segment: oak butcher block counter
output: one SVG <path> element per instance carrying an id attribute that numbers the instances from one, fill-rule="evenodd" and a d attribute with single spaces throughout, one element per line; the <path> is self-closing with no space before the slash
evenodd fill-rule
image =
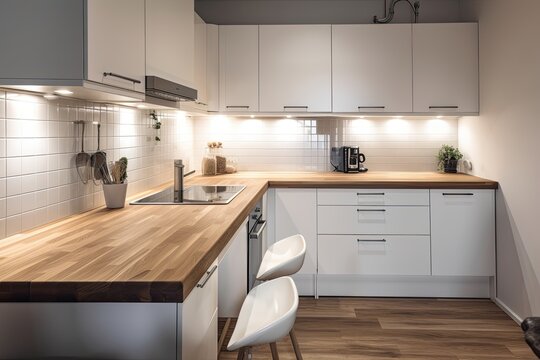
<path id="1" fill-rule="evenodd" d="M 192 290 L 269 187 L 328 188 L 368 188 L 497 189 L 497 182 L 461 174 L 382 172 L 370 172 L 362 174 L 287 172 L 242 172 L 236 174 L 212 177 L 197 176 L 186 180 L 186 184 L 233 185 L 246 185 L 245 189 L 228 205 L 135 205 L 128 205 L 119 211 L 100 208 L 47 225 L 0 241 L 0 301 L 7 302 L 27 301 L 40 302 L 182 302 Z M 160 190 L 163 186 L 138 195 L 132 199 Z"/>

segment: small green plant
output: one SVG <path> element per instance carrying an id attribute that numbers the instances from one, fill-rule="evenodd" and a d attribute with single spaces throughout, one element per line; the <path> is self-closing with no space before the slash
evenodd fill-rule
<path id="1" fill-rule="evenodd" d="M 152 121 L 152 127 L 155 131 L 156 129 L 156 135 L 154 138 L 154 140 L 158 142 L 162 140 L 161 139 L 159 135 L 159 131 L 161 128 L 162 124 L 155 110 L 152 110 L 149 114 Z"/>
<path id="2" fill-rule="evenodd" d="M 451 162 L 457 163 L 457 161 L 463 158 L 463 154 L 459 151 L 459 149 L 453 146 L 444 144 L 439 151 L 437 158 L 439 162 L 438 166 L 441 171 L 445 169 L 445 164 Z"/>

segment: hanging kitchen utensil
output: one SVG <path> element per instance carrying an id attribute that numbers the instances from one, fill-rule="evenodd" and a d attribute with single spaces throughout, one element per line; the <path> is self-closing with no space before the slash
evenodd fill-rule
<path id="1" fill-rule="evenodd" d="M 90 170 L 89 168 L 91 155 L 87 153 L 84 150 L 85 126 L 85 121 L 79 121 L 75 123 L 82 126 L 81 147 L 81 151 L 76 156 L 76 166 L 78 174 L 83 184 L 87 184 L 90 177 Z"/>
<path id="2" fill-rule="evenodd" d="M 100 144 L 101 134 L 100 130 L 101 126 L 101 123 L 97 123 L 98 135 L 98 140 L 97 149 L 95 153 L 91 157 L 91 163 L 93 176 L 93 180 L 96 185 L 98 185 L 100 180 L 103 180 L 104 177 L 108 179 L 108 173 L 107 160 L 106 153 L 100 149 Z"/>

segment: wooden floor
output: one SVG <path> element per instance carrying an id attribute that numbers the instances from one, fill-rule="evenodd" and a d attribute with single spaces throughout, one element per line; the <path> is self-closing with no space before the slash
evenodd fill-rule
<path id="1" fill-rule="evenodd" d="M 302 297 L 295 327 L 299 343 L 305 360 L 348 359 L 431 359 L 436 360 L 536 359 L 523 340 L 523 336 L 519 326 L 494 304 L 487 300 L 395 299 L 347 298 L 322 298 L 318 300 Z M 293 349 L 288 337 L 277 344 L 281 360 L 294 359 Z M 271 359 L 269 346 L 260 346 L 253 349 L 253 359 Z M 225 351 L 225 344 L 219 359 L 236 359 L 237 354 Z M 227 345 L 232 329 L 225 342 Z M 224 323 L 220 320 L 220 331 Z"/>

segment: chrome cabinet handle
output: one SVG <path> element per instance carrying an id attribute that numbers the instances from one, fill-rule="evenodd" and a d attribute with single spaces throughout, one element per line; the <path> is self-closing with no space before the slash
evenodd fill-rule
<path id="1" fill-rule="evenodd" d="M 219 265 L 215 265 L 210 269 L 212 270 L 207 271 L 206 276 L 206 277 L 202 282 L 197 284 L 197 288 L 203 288 L 209 280 L 213 274 L 216 270 L 218 266 Z"/>
<path id="2" fill-rule="evenodd" d="M 386 241 L 386 239 L 357 239 L 357 242 L 381 242 L 385 243 Z"/>
<path id="3" fill-rule="evenodd" d="M 384 109 L 387 107 L 385 106 L 358 106 L 358 109 Z"/>
<path id="4" fill-rule="evenodd" d="M 446 196 L 474 196 L 474 193 L 444 193 L 441 195 Z"/>
<path id="5" fill-rule="evenodd" d="M 252 234 L 254 233 L 249 234 L 249 238 L 255 240 L 259 239 L 261 237 L 262 233 L 266 227 L 267 223 L 266 219 L 262 221 L 259 221 L 257 225 L 261 225 L 259 229 L 256 233 Z"/>
<path id="6" fill-rule="evenodd" d="M 357 209 L 357 212 L 384 212 L 387 210 L 385 209 Z"/>
<path id="7" fill-rule="evenodd" d="M 459 106 L 452 105 L 450 106 L 429 106 L 429 109 L 459 109 Z"/>
<path id="8" fill-rule="evenodd" d="M 251 107 L 247 105 L 227 105 L 226 108 L 229 109 L 248 109 Z"/>
<path id="9" fill-rule="evenodd" d="M 383 196 L 386 194 L 383 192 L 379 193 L 357 193 L 357 196 Z"/>
<path id="10" fill-rule="evenodd" d="M 284 109 L 307 109 L 310 107 L 306 106 L 283 106 Z"/>
<path id="11" fill-rule="evenodd" d="M 141 81 L 136 79 L 121 75 L 111 72 L 104 72 L 103 75 L 104 77 L 109 76 L 110 76 L 122 79 L 128 81 L 129 81 L 135 84 L 140 84 L 141 82 Z"/>

